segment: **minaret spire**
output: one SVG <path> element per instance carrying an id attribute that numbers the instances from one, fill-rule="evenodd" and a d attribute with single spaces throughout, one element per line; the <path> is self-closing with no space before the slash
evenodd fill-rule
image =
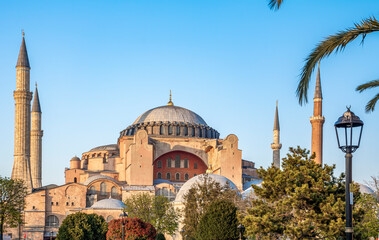
<path id="1" fill-rule="evenodd" d="M 41 129 L 41 124 L 42 114 L 40 104 L 38 91 L 37 86 L 37 82 L 35 85 L 35 91 L 31 115 L 31 155 L 30 160 L 31 168 L 31 172 L 33 187 L 36 188 L 42 187 L 42 140 L 43 132 Z"/>
<path id="2" fill-rule="evenodd" d="M 30 66 L 26 47 L 24 33 L 16 66 L 16 89 L 13 94 L 15 101 L 15 126 L 14 149 L 14 160 L 12 174 L 12 179 L 20 179 L 24 181 L 29 192 L 31 192 L 33 187 L 30 168 L 30 136 L 31 114 L 31 104 L 32 94 L 30 91 Z"/>
<path id="3" fill-rule="evenodd" d="M 280 150 L 282 146 L 282 144 L 280 144 L 280 128 L 279 124 L 278 105 L 278 101 L 276 101 L 276 106 L 274 123 L 273 134 L 273 144 L 272 142 L 271 147 L 273 150 L 273 166 L 280 168 Z"/>
<path id="4" fill-rule="evenodd" d="M 321 86 L 320 67 L 318 62 L 318 67 L 317 72 L 315 89 L 314 100 L 314 108 L 313 115 L 310 119 L 310 120 L 312 127 L 312 139 L 311 150 L 312 154 L 315 153 L 315 157 L 314 161 L 317 163 L 322 164 L 323 162 L 323 125 L 325 121 L 324 115 L 323 117 L 322 114 L 322 91 Z"/>

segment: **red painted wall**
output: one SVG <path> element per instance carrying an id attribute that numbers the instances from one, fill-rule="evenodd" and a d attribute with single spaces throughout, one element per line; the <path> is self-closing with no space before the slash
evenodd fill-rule
<path id="1" fill-rule="evenodd" d="M 185 174 L 188 173 L 189 175 L 189 179 L 196 175 L 202 174 L 206 172 L 207 168 L 206 164 L 198 157 L 190 153 L 182 151 L 172 151 L 161 156 L 154 161 L 154 179 L 158 179 L 158 173 L 161 173 L 162 177 L 160 178 L 169 180 L 173 182 L 181 182 L 185 181 Z M 181 164 L 181 168 L 175 168 L 175 160 L 179 155 L 180 160 L 188 159 L 188 168 L 183 168 Z M 168 159 L 172 159 L 171 168 L 169 168 L 167 163 Z M 176 181 L 176 173 L 180 173 L 180 179 Z M 158 161 L 161 161 L 162 167 L 158 169 Z M 171 173 L 171 178 L 169 179 L 166 178 L 167 173 Z M 197 169 L 195 169 L 195 163 L 197 163 Z"/>

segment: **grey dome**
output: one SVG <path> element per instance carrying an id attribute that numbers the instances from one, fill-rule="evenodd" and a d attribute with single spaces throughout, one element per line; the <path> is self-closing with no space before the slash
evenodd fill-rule
<path id="1" fill-rule="evenodd" d="M 235 190 L 239 190 L 238 189 L 234 183 L 232 181 L 225 177 L 221 175 L 215 174 L 202 174 L 194 177 L 187 181 L 180 189 L 177 195 L 176 196 L 175 202 L 183 202 L 184 200 L 184 196 L 195 184 L 203 182 L 202 177 L 203 179 L 204 175 L 208 175 L 209 178 L 216 182 L 220 183 L 221 186 L 225 186 L 228 182 L 231 188 Z"/>
<path id="2" fill-rule="evenodd" d="M 74 157 L 69 161 L 80 161 L 80 159 L 76 156 Z"/>
<path id="3" fill-rule="evenodd" d="M 89 152 L 100 151 L 117 151 L 118 149 L 118 148 L 117 144 L 108 144 L 110 145 L 105 145 L 96 147 L 91 149 Z"/>
<path id="4" fill-rule="evenodd" d="M 141 123 L 158 122 L 178 122 L 196 124 L 207 125 L 205 121 L 197 114 L 187 109 L 181 107 L 168 105 L 166 106 L 161 106 L 147 111 L 140 116 L 134 121 L 133 125 Z"/>
<path id="5" fill-rule="evenodd" d="M 103 175 L 96 175 L 92 176 L 87 179 L 86 180 L 83 184 L 85 185 L 89 185 L 92 182 L 99 179 L 104 179 L 112 181 L 118 184 L 119 184 L 118 181 L 111 177 Z"/>
<path id="6" fill-rule="evenodd" d="M 373 194 L 375 193 L 371 188 L 366 185 L 359 183 L 358 182 L 360 189 L 360 193 L 367 194 Z"/>
<path id="7" fill-rule="evenodd" d="M 244 191 L 248 189 L 249 187 L 250 189 L 252 184 L 253 186 L 253 184 L 258 186 L 262 186 L 261 185 L 263 181 L 259 179 L 255 179 L 257 180 L 254 180 L 247 182 L 243 184 L 243 189 Z"/>
<path id="8" fill-rule="evenodd" d="M 122 201 L 115 199 L 103 199 L 93 204 L 90 208 L 93 209 L 122 209 L 126 207 L 126 206 Z"/>

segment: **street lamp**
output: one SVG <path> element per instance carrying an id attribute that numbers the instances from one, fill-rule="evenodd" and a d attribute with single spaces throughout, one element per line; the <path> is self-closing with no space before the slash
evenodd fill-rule
<path id="1" fill-rule="evenodd" d="M 353 189 L 352 184 L 352 153 L 356 151 L 359 148 L 360 144 L 363 126 L 364 125 L 360 118 L 350 111 L 350 107 L 347 107 L 347 111 L 340 117 L 338 119 L 334 125 L 336 131 L 338 146 L 345 154 L 346 179 L 345 188 L 345 200 L 346 222 L 346 226 L 345 231 L 347 240 L 353 240 L 352 214 L 353 197 L 352 193 Z"/>
<path id="2" fill-rule="evenodd" d="M 240 233 L 240 240 L 242 240 L 243 235 L 245 228 L 242 224 L 239 224 L 237 227 Z"/>
<path id="3" fill-rule="evenodd" d="M 126 239 L 125 238 L 125 225 L 124 218 L 129 216 L 123 211 L 119 216 L 122 222 L 122 240 Z"/>

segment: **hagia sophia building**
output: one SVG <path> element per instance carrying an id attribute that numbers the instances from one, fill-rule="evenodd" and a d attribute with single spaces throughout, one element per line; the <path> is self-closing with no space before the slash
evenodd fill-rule
<path id="1" fill-rule="evenodd" d="M 174 105 L 170 95 L 169 102 L 165 105 L 148 110 L 141 115 L 129 126 L 121 131 L 114 144 L 95 147 L 83 153 L 81 157 L 73 157 L 70 161 L 70 167 L 65 169 L 65 184 L 60 186 L 54 185 L 42 186 L 42 112 L 36 84 L 34 95 L 30 90 L 30 67 L 24 35 L 23 37 L 16 67 L 16 88 L 14 92 L 15 106 L 15 124 L 14 157 L 12 179 L 21 179 L 25 181 L 28 191 L 24 213 L 24 225 L 6 229 L 6 236 L 15 239 L 55 239 L 60 225 L 67 215 L 78 212 L 95 213 L 103 216 L 107 222 L 118 218 L 124 206 L 122 201 L 132 194 L 143 193 L 166 196 L 177 206 L 182 206 L 183 196 L 193 183 L 197 181 L 201 175 L 207 173 L 216 181 L 223 183 L 229 182 L 239 192 L 248 191 L 252 183 L 260 181 L 253 162 L 242 159 L 242 150 L 238 149 L 239 138 L 232 133 L 221 139 L 218 131 L 209 126 L 203 118 L 191 110 Z M 322 139 L 324 118 L 322 114 L 322 100 L 320 74 L 318 67 L 314 105 L 314 115 L 311 119 L 312 129 L 312 152 L 316 152 L 316 162 L 322 164 Z M 272 145 L 274 166 L 280 167 L 280 134 L 278 108 L 276 105 Z M 171 239 L 182 239 L 178 231 Z"/>

